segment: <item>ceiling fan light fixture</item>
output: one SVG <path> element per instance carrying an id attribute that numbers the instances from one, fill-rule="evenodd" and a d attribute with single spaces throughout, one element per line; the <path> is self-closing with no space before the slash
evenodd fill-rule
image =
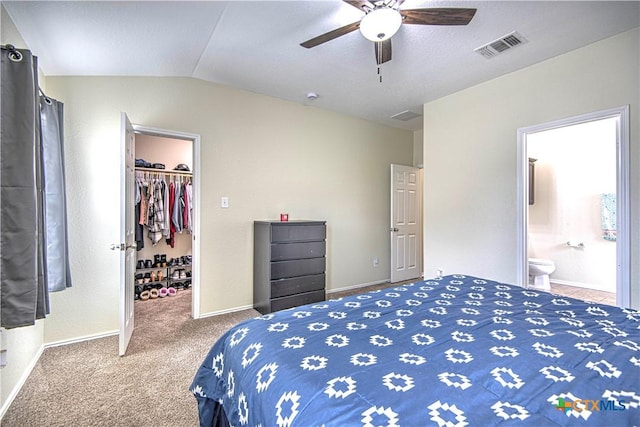
<path id="1" fill-rule="evenodd" d="M 372 10 L 361 19 L 359 28 L 363 36 L 370 41 L 377 42 L 384 41 L 392 37 L 398 30 L 402 23 L 402 17 L 397 10 L 387 7 L 383 7 Z"/>

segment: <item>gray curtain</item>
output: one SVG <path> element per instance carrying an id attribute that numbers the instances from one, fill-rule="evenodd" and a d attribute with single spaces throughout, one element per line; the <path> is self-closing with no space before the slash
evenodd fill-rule
<path id="1" fill-rule="evenodd" d="M 33 325 L 36 319 L 44 318 L 49 312 L 49 282 L 58 283 L 57 272 L 63 270 L 67 276 L 63 280 L 64 286 L 55 285 L 55 289 L 62 289 L 69 286 L 66 235 L 64 240 L 64 261 L 59 260 L 53 248 L 47 251 L 48 226 L 58 228 L 62 225 L 66 234 L 66 211 L 61 220 L 51 219 L 47 214 L 47 203 L 54 212 L 58 205 L 66 210 L 65 201 L 53 203 L 48 199 L 47 172 L 56 169 L 64 173 L 62 161 L 58 166 L 49 166 L 49 161 L 57 155 L 49 148 L 51 144 L 58 144 L 58 158 L 62 153 L 61 128 L 62 118 L 42 120 L 38 90 L 37 58 L 29 51 L 8 46 L 1 46 L 1 86 L 0 119 L 2 124 L 0 135 L 0 327 L 11 328 Z M 54 143 L 50 143 L 50 135 L 56 133 L 49 128 L 51 122 L 56 122 L 59 137 Z M 54 177 L 52 186 L 59 187 L 55 182 L 64 184 L 64 179 Z M 61 106 L 51 101 L 51 106 L 56 105 L 56 117 Z M 48 269 L 48 260 L 53 263 L 53 268 Z M 52 200 L 56 198 L 53 194 L 60 190 L 52 190 Z M 41 128 L 44 121 L 47 125 Z"/>

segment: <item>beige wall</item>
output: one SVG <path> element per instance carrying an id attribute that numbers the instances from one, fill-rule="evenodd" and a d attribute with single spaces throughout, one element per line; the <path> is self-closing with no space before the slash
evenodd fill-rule
<path id="1" fill-rule="evenodd" d="M 630 104 L 631 208 L 631 301 L 633 307 L 640 307 L 640 250 L 638 232 L 640 228 L 640 157 L 638 112 L 640 108 L 639 68 L 640 60 L 640 30 L 635 29 L 426 104 L 424 108 L 424 159 L 425 169 L 424 246 L 425 276 L 433 275 L 436 268 L 441 267 L 448 273 L 465 273 L 515 283 L 517 267 L 516 252 L 516 141 L 518 128 L 624 105 Z"/>
<path id="2" fill-rule="evenodd" d="M 389 163 L 411 164 L 413 155 L 413 132 L 393 129 L 342 115 L 188 78 L 143 78 L 49 77 L 48 84 L 49 93 L 65 103 L 65 153 L 67 162 L 71 268 L 74 280 L 73 289 L 52 296 L 52 315 L 46 320 L 45 341 L 50 342 L 116 330 L 118 326 L 119 254 L 109 250 L 109 245 L 119 240 L 120 111 L 126 111 L 134 124 L 199 134 L 201 138 L 201 232 L 201 314 L 252 305 L 252 222 L 257 219 L 277 219 L 281 212 L 288 212 L 291 219 L 318 219 L 328 221 L 327 289 L 332 289 L 385 280 L 389 278 Z M 220 196 L 229 197 L 229 209 L 220 209 Z M 380 257 L 380 266 L 373 269 L 371 258 Z"/>
<path id="3" fill-rule="evenodd" d="M 0 417 L 2 416 L 9 401 L 10 396 L 17 392 L 17 389 L 25 379 L 31 368 L 35 363 L 43 345 L 44 337 L 44 321 L 40 320 L 33 326 L 3 331 L 0 335 L 0 349 L 7 349 L 7 365 L 0 370 Z M 0 39 L 1 44 L 12 44 L 18 48 L 28 48 L 19 32 L 5 10 L 4 6 L 0 6 L 0 26 L 1 30 Z M 45 89 L 44 75 L 40 74 L 40 87 Z"/>

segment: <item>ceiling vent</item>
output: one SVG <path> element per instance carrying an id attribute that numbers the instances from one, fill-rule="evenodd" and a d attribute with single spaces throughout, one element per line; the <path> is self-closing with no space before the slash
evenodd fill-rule
<path id="1" fill-rule="evenodd" d="M 401 112 L 390 117 L 394 119 L 402 121 L 408 121 L 416 118 L 421 117 L 421 115 L 411 111 L 408 110 Z"/>
<path id="2" fill-rule="evenodd" d="M 514 31 L 502 37 L 487 44 L 473 50 L 486 58 L 491 58 L 505 51 L 528 42 L 519 32 Z"/>

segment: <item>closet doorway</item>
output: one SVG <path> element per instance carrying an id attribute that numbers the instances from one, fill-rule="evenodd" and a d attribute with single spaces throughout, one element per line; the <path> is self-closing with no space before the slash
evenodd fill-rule
<path id="1" fill-rule="evenodd" d="M 170 324 L 190 318 L 199 318 L 200 283 L 199 276 L 199 239 L 197 239 L 200 221 L 199 208 L 200 202 L 199 167 L 200 135 L 148 127 L 134 124 L 135 139 L 134 143 L 136 164 L 133 176 L 134 202 L 124 204 L 123 208 L 137 213 L 134 224 L 147 223 L 137 229 L 135 241 L 136 251 L 135 261 L 131 274 L 134 278 L 134 292 L 124 292 L 125 287 L 121 285 L 121 301 L 128 301 L 135 309 L 135 328 L 143 339 L 149 324 Z M 161 200 L 162 214 L 152 211 L 157 209 Z M 162 319 L 154 319 L 158 314 L 162 314 Z M 172 315 L 181 317 L 172 320 Z"/>

